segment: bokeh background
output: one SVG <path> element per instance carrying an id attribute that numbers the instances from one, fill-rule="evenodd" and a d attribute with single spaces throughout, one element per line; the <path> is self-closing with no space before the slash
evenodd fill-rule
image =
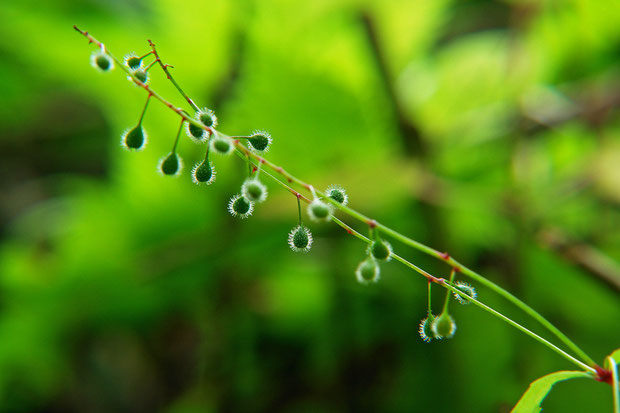
<path id="1" fill-rule="evenodd" d="M 382 281 L 368 288 L 355 282 L 354 269 L 364 255 L 364 245 L 334 225 L 311 225 L 316 240 L 310 254 L 294 254 L 285 241 L 296 220 L 296 199 L 271 182 L 269 199 L 246 221 L 234 220 L 225 209 L 229 198 L 238 191 L 247 169 L 237 157 L 215 159 L 218 181 L 208 188 L 191 184 L 188 169 L 203 156 L 203 149 L 184 137 L 179 146 L 187 168 L 177 180 L 158 176 L 155 164 L 171 147 L 179 118 L 153 101 L 144 120 L 150 141 L 144 151 L 130 154 L 119 147 L 120 133 L 136 123 L 146 95 L 117 70 L 101 75 L 88 65 L 93 46 L 71 28 L 74 23 L 98 37 L 117 55 L 148 52 L 147 38 L 153 40 L 179 82 L 199 105 L 215 109 L 223 132 L 240 135 L 262 127 L 276 138 L 268 157 L 321 189 L 334 182 L 347 187 L 353 207 L 406 234 L 454 256 L 531 304 L 570 336 L 598 361 L 620 345 L 620 138 L 620 3 L 613 0 L 482 0 L 290 1 L 5 0 L 0 5 L 0 411 L 18 412 L 508 412 L 534 378 L 573 366 L 512 328 L 471 306 L 452 306 L 458 329 L 454 339 L 425 344 L 416 331 L 426 309 L 426 281 L 397 263 L 382 265 Z M 557 385 L 544 404 L 545 412 L 611 412 L 610 386 L 578 380 Z M 448 267 L 396 243 L 395 251 L 436 275 L 447 276 Z M 480 299 L 549 336 L 487 290 L 478 288 Z M 152 86 L 179 106 L 185 104 L 159 70 L 153 70 Z M 445 293 L 433 291 L 437 311 Z"/>

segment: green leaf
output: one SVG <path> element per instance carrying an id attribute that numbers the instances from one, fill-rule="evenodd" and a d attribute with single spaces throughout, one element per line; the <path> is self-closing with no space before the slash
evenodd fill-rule
<path id="1" fill-rule="evenodd" d="M 614 359 L 616 363 L 619 363 L 620 361 L 620 348 L 618 349 L 617 349 L 608 356 Z"/>
<path id="2" fill-rule="evenodd" d="M 538 413 L 542 410 L 540 405 L 555 383 L 569 379 L 581 377 L 586 378 L 592 378 L 590 373 L 579 371 L 559 371 L 542 377 L 532 382 L 527 390 L 510 413 Z"/>

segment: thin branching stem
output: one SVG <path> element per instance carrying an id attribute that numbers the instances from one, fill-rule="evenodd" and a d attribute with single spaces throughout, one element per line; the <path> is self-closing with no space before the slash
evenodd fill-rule
<path id="1" fill-rule="evenodd" d="M 313 188 L 313 186 L 294 176 L 282 167 L 273 163 L 250 150 L 238 141 L 246 137 L 240 136 L 233 140 L 234 145 L 241 157 L 249 163 L 254 160 L 259 166 L 263 165 L 283 177 L 289 184 L 293 183 L 318 196 L 322 196 L 329 202 L 344 213 L 352 218 L 362 222 L 404 244 L 444 262 L 457 271 L 469 277 L 490 289 L 510 302 L 538 322 L 561 341 L 576 354 L 588 364 L 583 363 L 546 340 L 487 306 L 465 294 L 466 298 L 485 310 L 490 312 L 537 340 L 585 370 L 591 372 L 596 364 L 587 354 L 555 326 L 535 310 L 501 287 L 455 260 L 448 253 L 442 252 L 410 238 L 349 207 L 342 205 L 328 197 L 322 192 Z M 139 86 L 181 117 L 185 121 L 205 130 L 212 135 L 214 130 L 192 118 L 183 110 L 173 105 L 142 82 L 114 56 L 108 51 L 104 44 L 100 42 L 87 32 L 73 26 L 76 30 L 107 53 L 130 78 Z M 449 284 L 442 278 L 435 277 L 396 254 L 392 254 L 393 258 L 422 275 L 428 280 L 438 284 L 463 296 L 462 292 Z M 167 77 L 195 111 L 199 109 L 183 91 L 167 70 L 170 66 L 163 64 L 156 53 L 154 45 L 150 42 L 153 51 Z M 370 239 L 357 232 L 338 218 L 332 216 L 332 220 L 350 234 L 368 243 Z M 309 200 L 282 181 L 263 169 L 263 173 L 270 177 L 305 202 Z"/>
<path id="2" fill-rule="evenodd" d="M 596 376 L 597 374 L 596 370 L 567 353 L 547 340 L 541 337 L 513 320 L 465 293 L 457 288 L 448 281 L 443 278 L 439 283 L 454 293 L 459 295 L 463 298 L 473 303 L 484 310 L 499 318 L 538 341 L 566 359 L 584 370 L 589 372 Z"/>
<path id="3" fill-rule="evenodd" d="M 192 100 L 182 89 L 168 70 L 169 66 L 171 69 L 173 66 L 166 64 L 164 64 L 160 58 L 155 45 L 149 38 L 148 40 L 149 45 L 152 49 L 151 53 L 153 53 L 157 61 L 160 65 L 168 80 L 172 81 L 171 82 L 179 92 L 186 100 L 195 112 L 199 112 L 199 109 Z"/>

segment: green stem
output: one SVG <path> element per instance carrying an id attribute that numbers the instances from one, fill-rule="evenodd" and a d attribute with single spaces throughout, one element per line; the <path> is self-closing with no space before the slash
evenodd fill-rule
<path id="1" fill-rule="evenodd" d="M 137 57 L 141 60 L 143 60 L 143 59 L 151 54 L 154 54 L 152 53 L 154 52 L 150 51 L 139 57 Z"/>
<path id="2" fill-rule="evenodd" d="M 451 297 L 451 291 L 447 289 L 443 308 L 442 313 L 443 314 L 448 314 L 448 310 L 449 304 Z M 455 271 L 453 268 L 450 273 L 450 275 L 449 282 L 452 283 L 454 279 L 455 275 Z"/>
<path id="3" fill-rule="evenodd" d="M 144 116 L 152 95 L 151 94 L 147 94 L 147 99 L 142 111 L 139 119 L 138 126 L 139 126 L 142 124 Z"/>
<path id="4" fill-rule="evenodd" d="M 454 269 L 451 273 L 449 281 L 435 277 L 408 261 L 398 255 L 393 253 L 393 258 L 426 277 L 429 281 L 429 292 L 428 301 L 429 315 L 431 315 L 431 304 L 430 283 L 434 282 L 441 285 L 448 290 L 448 296 L 446 301 L 449 301 L 449 295 L 454 292 L 467 299 L 486 311 L 494 315 L 538 341 L 563 357 L 572 363 L 589 372 L 596 374 L 596 370 L 572 356 L 545 339 L 495 310 L 476 300 L 453 286 L 449 284 L 453 280 L 455 273 Z M 350 234 L 369 244 L 372 242 L 372 238 L 368 238 L 356 231 L 334 216 L 331 220 L 343 228 Z M 296 193 L 293 189 L 269 173 L 263 172 L 289 191 Z M 243 160 L 242 150 L 239 150 L 239 153 Z M 444 304 L 444 311 L 447 311 L 447 304 Z M 304 198 L 306 202 L 310 202 L 309 200 Z"/>
<path id="5" fill-rule="evenodd" d="M 155 61 L 151 62 L 144 70 L 144 72 L 148 72 L 152 66 L 158 62 L 156 59 Z"/>
<path id="6" fill-rule="evenodd" d="M 183 118 L 180 123 L 180 126 L 177 133 L 171 152 L 175 154 L 176 150 L 183 127 L 185 121 Z M 207 155 L 208 157 L 208 154 Z"/>
<path id="7" fill-rule="evenodd" d="M 182 89 L 171 74 L 168 69 L 169 65 L 163 64 L 156 50 L 155 44 L 150 40 L 148 40 L 149 44 L 156 59 L 155 61 L 159 62 L 162 69 L 166 75 L 167 79 L 171 81 L 171 82 L 182 96 L 183 96 L 195 112 L 199 112 L 199 109 L 192 100 Z"/>
<path id="8" fill-rule="evenodd" d="M 587 365 L 538 335 L 504 315 L 473 298 L 456 288 L 445 280 L 441 280 L 440 283 L 453 292 L 460 295 L 463 298 L 468 300 L 484 310 L 494 315 L 543 344 L 572 363 L 578 366 L 582 369 L 595 375 L 597 374 L 595 369 Z"/>
<path id="9" fill-rule="evenodd" d="M 542 325 L 591 366 L 597 365 L 592 359 L 571 340 L 556 327 L 539 313 L 503 288 L 463 265 L 448 255 L 414 240 L 348 207 L 327 198 L 327 201 L 343 212 L 352 217 L 367 224 L 374 222 L 377 229 L 381 231 L 402 243 L 445 262 L 465 275 L 479 282 L 512 303 Z M 284 176 L 289 182 L 293 182 L 309 190 L 310 190 L 310 185 L 292 175 L 282 168 L 252 152 L 247 149 L 241 149 L 242 151 L 273 170 Z M 238 147 L 244 148 L 243 146 L 237 143 Z M 317 194 L 323 194 L 319 191 L 316 191 Z"/>
<path id="10" fill-rule="evenodd" d="M 428 317 L 432 320 L 433 316 L 432 314 L 431 297 L 431 290 L 432 282 L 429 280 L 427 284 L 428 284 L 428 308 L 427 313 Z"/>
<path id="11" fill-rule="evenodd" d="M 302 220 L 301 203 L 299 195 L 298 197 L 297 195 L 298 213 L 299 226 L 302 226 Z"/>
<path id="12" fill-rule="evenodd" d="M 448 255 L 407 237 L 392 229 L 383 225 L 348 207 L 342 205 L 326 197 L 327 201 L 351 217 L 367 224 L 373 223 L 377 229 L 381 231 L 404 244 L 443 261 L 459 271 L 489 288 L 512 303 L 541 324 L 590 365 L 595 365 L 594 361 L 582 350 L 556 327 L 536 311 L 507 291 L 456 261 Z M 74 26 L 75 29 L 105 51 L 129 77 L 133 79 L 135 83 L 144 89 L 151 95 L 175 112 L 184 120 L 212 133 L 213 129 L 204 125 L 193 119 L 181 109 L 176 107 L 137 79 L 134 74 L 106 49 L 104 45 L 89 34 Z M 288 182 L 297 184 L 318 195 L 325 196 L 321 191 L 314 191 L 313 187 L 292 175 L 279 166 L 252 152 L 235 140 L 235 147 L 249 158 L 253 158 L 257 161 L 259 166 L 264 164 L 275 172 L 283 176 Z M 393 254 L 394 259 L 406 265 L 432 281 L 440 280 L 398 256 Z M 195 104 L 182 90 L 174 80 L 163 63 L 159 60 L 164 71 L 173 84 L 194 110 L 198 110 Z M 333 220 L 350 233 L 359 238 L 369 242 L 370 240 L 353 230 L 341 221 L 334 217 Z M 297 193 L 294 189 L 289 188 L 290 192 Z M 279 180 L 269 174 L 267 174 L 279 182 Z M 286 188 L 288 186 L 281 182 Z"/>

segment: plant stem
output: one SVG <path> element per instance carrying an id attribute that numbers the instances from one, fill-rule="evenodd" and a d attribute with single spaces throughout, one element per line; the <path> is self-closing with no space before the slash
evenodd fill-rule
<path id="1" fill-rule="evenodd" d="M 351 217 L 372 226 L 404 244 L 443 261 L 455 269 L 485 286 L 512 303 L 542 325 L 585 361 L 592 366 L 596 364 L 589 356 L 555 326 L 532 308 L 506 290 L 455 260 L 448 253 L 443 253 L 410 238 L 348 207 L 342 205 L 328 197 L 320 191 L 315 191 L 311 185 L 297 178 L 279 166 L 252 152 L 234 139 L 235 148 L 250 161 L 250 157 L 256 160 L 259 166 L 263 164 L 275 172 L 281 175 L 290 183 L 294 183 L 313 193 L 313 197 L 319 195 L 324 197 L 336 207 Z M 106 49 L 104 45 L 88 33 L 74 26 L 77 31 L 93 43 L 102 48 L 135 83 L 176 113 L 182 118 L 181 127 L 185 121 L 203 129 L 212 134 L 214 130 L 189 117 L 187 113 L 173 105 L 146 85 L 139 81 L 134 74 Z M 466 296 L 472 301 L 486 310 L 491 312 L 554 350 L 589 371 L 594 369 L 577 360 L 552 344 L 492 309 Z M 443 285 L 455 291 L 454 287 L 448 286 L 442 278 L 435 277 L 396 254 L 392 254 L 395 260 L 400 262 L 432 281 Z M 168 65 L 164 65 L 157 55 L 154 45 L 149 41 L 157 60 L 169 79 L 194 110 L 199 110 L 193 102 L 183 91 L 167 70 Z M 370 240 L 357 232 L 340 220 L 334 217 L 333 221 L 342 227 L 349 233 L 368 243 Z M 263 171 L 267 175 L 307 202 L 309 200 L 267 172 Z M 173 150 L 174 152 L 180 133 L 180 129 Z"/>
<path id="2" fill-rule="evenodd" d="M 182 129 L 183 129 L 183 125 L 185 121 L 186 120 L 182 119 L 173 145 L 172 149 L 172 153 L 175 153 L 178 144 Z"/>
<path id="3" fill-rule="evenodd" d="M 427 284 L 428 284 L 428 306 L 427 315 L 432 318 L 432 313 L 431 296 L 432 298 L 431 290 L 432 282 L 429 280 Z"/>
<path id="4" fill-rule="evenodd" d="M 508 317 L 491 308 L 479 301 L 471 297 L 452 285 L 446 280 L 442 279 L 440 283 L 453 292 L 460 295 L 463 298 L 468 300 L 484 310 L 494 315 L 533 338 L 560 355 L 572 363 L 578 366 L 582 369 L 596 375 L 596 370 L 577 359 L 543 338 L 539 336 L 530 330 L 519 324 Z"/>
<path id="5" fill-rule="evenodd" d="M 142 124 L 145 114 L 147 108 L 151 97 L 153 95 L 149 94 L 148 93 L 147 99 L 142 111 L 139 119 L 138 126 L 139 126 Z"/>
<path id="6" fill-rule="evenodd" d="M 451 291 L 447 289 L 442 314 L 445 313 L 447 314 L 448 312 L 449 303 L 451 298 Z M 450 273 L 449 282 L 452 283 L 454 279 L 455 274 L 455 270 L 453 268 Z"/>
<path id="7" fill-rule="evenodd" d="M 191 98 L 184 92 L 175 80 L 168 70 L 168 67 L 173 67 L 163 63 L 160 58 L 156 50 L 155 44 L 149 39 L 148 41 L 157 62 L 159 62 L 162 69 L 166 75 L 168 80 L 174 85 L 179 92 L 186 100 L 195 112 L 199 112 L 199 108 L 195 104 Z"/>
<path id="8" fill-rule="evenodd" d="M 532 308 L 506 290 L 455 260 L 446 253 L 441 252 L 414 240 L 350 208 L 327 198 L 334 206 L 353 218 L 368 224 L 374 221 L 376 229 L 381 231 L 402 243 L 445 262 L 462 273 L 489 288 L 512 303 L 531 317 L 537 321 L 553 334 L 591 366 L 596 364 L 592 359 L 571 340 L 549 321 Z M 248 150 L 237 142 L 237 147 L 266 166 L 284 176 L 288 182 L 292 182 L 310 190 L 310 185 L 292 175 L 282 168 Z M 321 191 L 316 191 L 316 194 L 323 195 Z"/>

